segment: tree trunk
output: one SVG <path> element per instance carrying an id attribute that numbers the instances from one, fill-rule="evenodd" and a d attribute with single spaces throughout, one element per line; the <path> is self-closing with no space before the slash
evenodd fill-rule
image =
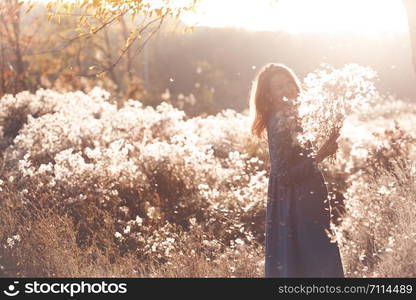
<path id="1" fill-rule="evenodd" d="M 104 36 L 107 54 L 107 61 L 108 69 L 110 77 L 115 84 L 116 84 L 116 89 L 118 93 L 120 90 L 120 86 L 115 70 L 115 66 L 113 66 L 113 62 L 112 49 L 108 32 L 107 27 L 106 27 L 102 30 L 104 30 Z"/>
<path id="2" fill-rule="evenodd" d="M 416 1 L 414 0 L 403 0 L 404 7 L 406 11 L 408 19 L 408 23 L 410 38 L 411 46 L 412 62 L 415 73 L 416 71 Z"/>
<path id="3" fill-rule="evenodd" d="M 132 64 L 131 49 L 130 46 L 127 50 L 126 69 L 128 77 L 129 82 L 127 85 L 132 81 Z M 126 42 L 129 37 L 129 33 L 127 25 L 123 15 L 120 21 L 121 21 L 122 29 L 125 41 L 126 39 Z"/>
<path id="4" fill-rule="evenodd" d="M 0 97 L 4 95 L 6 92 L 6 88 L 5 69 L 5 51 L 4 46 L 3 37 L 0 33 Z"/>
<path id="5" fill-rule="evenodd" d="M 17 93 L 25 89 L 26 89 L 25 78 L 25 71 L 23 59 L 20 44 L 20 9 L 19 7 L 16 12 L 16 18 L 14 23 L 13 21 L 13 29 L 15 40 L 15 47 L 14 52 L 15 50 L 17 80 L 16 80 L 14 93 Z M 18 7 L 18 1 L 16 0 L 14 4 L 16 8 L 17 7 Z"/>

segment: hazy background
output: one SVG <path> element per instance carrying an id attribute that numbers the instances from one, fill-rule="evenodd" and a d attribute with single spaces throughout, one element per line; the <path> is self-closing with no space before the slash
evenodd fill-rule
<path id="1" fill-rule="evenodd" d="M 301 79 L 324 62 L 339 67 L 347 63 L 356 63 L 370 67 L 377 71 L 379 79 L 376 86 L 384 93 L 390 93 L 401 99 L 416 99 L 416 78 L 412 68 L 409 35 L 406 16 L 401 1 L 389 0 L 346 1 L 306 0 L 255 1 L 249 0 L 235 1 L 200 0 L 194 13 L 184 13 L 180 20 L 166 18 L 165 22 L 143 48 L 143 42 L 135 43 L 118 64 L 111 66 L 116 60 L 132 29 L 140 23 L 140 19 L 133 21 L 128 17 L 100 31 L 92 39 L 74 39 L 77 15 L 47 22 L 47 15 L 43 7 L 38 5 L 28 14 L 20 13 L 20 35 L 21 63 L 15 54 L 16 42 L 6 38 L 0 39 L 0 69 L 4 83 L 0 85 L 0 95 L 27 89 L 34 91 L 40 87 L 70 90 L 87 90 L 99 84 L 112 93 L 114 99 L 119 104 L 129 98 L 140 99 L 143 103 L 154 106 L 166 100 L 186 111 L 189 115 L 212 114 L 228 107 L 241 111 L 248 107 L 248 97 L 251 83 L 257 71 L 265 64 L 271 62 L 283 63 L 292 68 Z M 185 97 L 194 96 L 195 104 L 178 105 L 181 94 Z M 110 70 L 97 79 L 93 73 L 102 67 Z M 185 25 L 194 26 L 191 32 Z"/>
<path id="2" fill-rule="evenodd" d="M 373 36 L 367 36 L 348 34 L 314 33 L 292 34 L 281 32 L 256 32 L 230 28 L 230 29 L 199 27 L 192 33 L 185 35 L 161 35 L 152 42 L 151 46 L 155 48 L 154 55 L 153 76 L 150 83 L 151 89 L 161 84 L 168 87 L 173 94 L 196 92 L 195 84 L 199 83 L 203 86 L 216 89 L 212 95 L 217 107 L 229 107 L 240 109 L 247 107 L 247 98 L 250 84 L 259 68 L 269 62 L 278 62 L 283 63 L 294 69 L 297 75 L 301 78 L 318 67 L 320 63 L 328 63 L 336 67 L 352 62 L 373 68 L 379 74 L 379 80 L 377 84 L 381 91 L 391 93 L 400 98 L 414 98 L 416 91 L 416 79 L 411 65 L 410 42 L 407 34 L 389 34 Z M 201 68 L 200 73 L 196 72 L 199 65 Z M 174 78 L 173 82 L 168 80 Z"/>

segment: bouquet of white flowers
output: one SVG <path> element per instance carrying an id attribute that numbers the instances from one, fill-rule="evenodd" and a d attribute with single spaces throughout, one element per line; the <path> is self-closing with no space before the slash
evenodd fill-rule
<path id="1" fill-rule="evenodd" d="M 348 64 L 340 69 L 335 69 L 328 65 L 321 65 L 320 69 L 307 75 L 303 82 L 302 91 L 293 104 L 295 108 L 295 118 L 302 128 L 301 132 L 297 131 L 292 131 L 292 135 L 294 142 L 303 147 L 307 147 L 309 140 L 317 149 L 311 149 L 315 152 L 330 137 L 338 134 L 346 117 L 349 115 L 367 108 L 372 102 L 379 98 L 379 94 L 376 90 L 373 79 L 376 78 L 376 72 L 372 69 L 355 64 Z"/>

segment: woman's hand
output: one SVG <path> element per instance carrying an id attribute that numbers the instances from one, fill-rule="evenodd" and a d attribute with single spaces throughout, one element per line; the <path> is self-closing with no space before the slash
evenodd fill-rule
<path id="1" fill-rule="evenodd" d="M 337 141 L 336 141 L 340 134 L 338 128 L 335 128 L 331 133 L 328 139 L 321 147 L 318 151 L 317 155 L 316 155 L 315 159 L 318 163 L 327 157 L 335 153 L 338 148 L 338 144 Z"/>

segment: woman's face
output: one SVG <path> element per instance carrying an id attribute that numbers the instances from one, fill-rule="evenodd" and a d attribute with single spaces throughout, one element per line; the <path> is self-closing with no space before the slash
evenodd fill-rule
<path id="1" fill-rule="evenodd" d="M 272 102 L 277 104 L 280 105 L 287 105 L 287 103 L 282 99 L 285 97 L 289 98 L 289 95 L 293 95 L 294 89 L 292 81 L 289 78 L 286 74 L 279 72 L 271 76 L 269 83 L 269 90 Z"/>

